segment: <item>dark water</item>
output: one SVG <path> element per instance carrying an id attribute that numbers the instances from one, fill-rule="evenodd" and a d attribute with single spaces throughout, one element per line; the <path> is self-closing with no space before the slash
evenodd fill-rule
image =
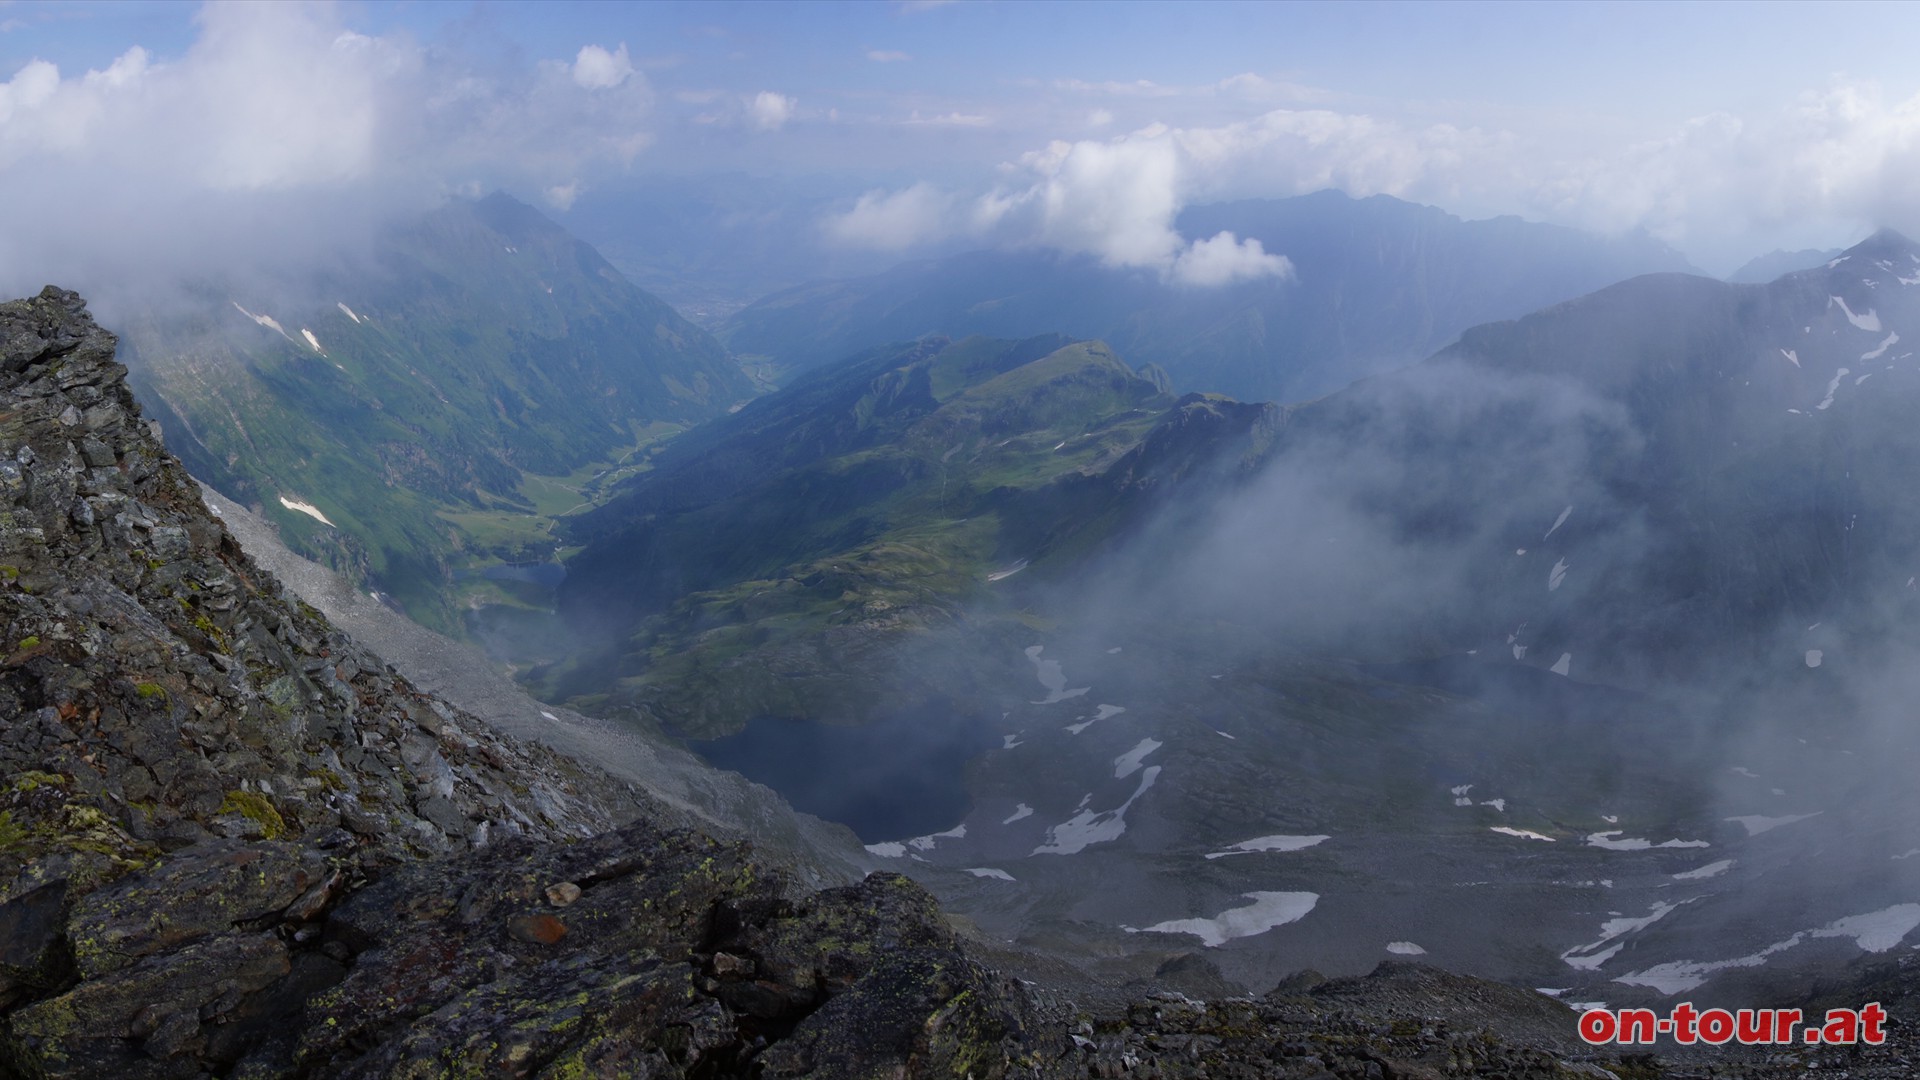
<path id="1" fill-rule="evenodd" d="M 717 767 L 734 770 L 781 793 L 797 809 L 850 826 L 864 843 L 903 839 L 946 830 L 961 822 L 971 805 L 964 783 L 965 763 L 1001 743 L 984 721 L 946 708 L 931 706 L 898 713 L 866 726 L 844 727 L 803 720 L 759 718 L 735 735 L 713 740 L 689 741 L 689 746 Z"/>

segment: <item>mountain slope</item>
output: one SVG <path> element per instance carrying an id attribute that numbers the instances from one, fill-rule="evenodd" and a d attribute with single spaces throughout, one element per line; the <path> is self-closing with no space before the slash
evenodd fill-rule
<path id="1" fill-rule="evenodd" d="M 1358 201 L 1332 191 L 1291 199 L 1190 207 L 1177 222 L 1183 235 L 1210 236 L 1227 229 L 1290 257 L 1296 275 L 1201 290 L 1168 284 L 1148 272 L 1106 269 L 1090 258 L 1042 252 L 982 252 L 903 266 L 882 275 L 798 287 L 770 295 L 728 319 L 719 336 L 746 361 L 789 374 L 879 343 L 927 334 L 1019 336 L 1051 330 L 1106 341 L 1136 363 L 1161 365 L 1180 389 L 1215 392 L 1250 401 L 1292 401 L 1319 396 L 1361 377 L 1421 359 L 1471 325 L 1524 313 L 1644 272 L 1688 269 L 1680 255 L 1646 239 L 1605 240 L 1576 231 L 1506 219 L 1466 222 L 1435 209 L 1380 196 Z"/>
<path id="2" fill-rule="evenodd" d="M 477 202 L 457 202 L 381 236 L 366 266 L 326 270 L 294 283 L 236 282 L 198 289 L 197 309 L 156 311 L 129 326 L 129 361 L 139 386 L 196 476 L 275 521 L 294 547 L 364 575 L 419 617 L 445 625 L 450 567 L 477 552 L 512 558 L 544 557 L 553 547 L 535 519 L 587 503 L 591 476 L 660 434 L 718 414 L 754 392 L 715 340 L 622 278 L 589 247 L 524 205 L 498 193 Z"/>
<path id="3" fill-rule="evenodd" d="M 1047 337 L 1015 342 L 980 338 L 884 348 L 819 371 L 669 444 L 605 506 L 569 522 L 569 540 L 583 544 L 561 589 L 563 615 L 619 643 L 547 674 L 549 688 L 562 696 L 591 695 L 597 708 L 637 704 L 686 730 L 721 734 L 753 716 L 872 710 L 894 648 L 923 629 L 951 624 L 964 607 L 1030 564 L 1068 563 L 1142 504 L 1135 494 L 1209 463 L 1211 451 L 1251 434 L 1263 410 L 1200 397 L 1175 401 L 1152 372 L 1136 373 L 1102 344 Z M 1168 433 L 1214 429 L 1196 453 Z"/>
<path id="4" fill-rule="evenodd" d="M 1230 978 L 1281 965 L 1348 971 L 1408 942 L 1446 963 L 1591 1000 L 1762 1004 L 1792 997 L 1911 940 L 1920 922 L 1920 878 L 1908 854 L 1920 807 L 1910 793 L 1912 652 L 1920 637 L 1920 501 L 1912 497 L 1920 375 L 1904 342 L 1920 328 L 1920 246 L 1883 232 L 1826 266 L 1750 287 L 1673 274 L 1641 277 L 1515 321 L 1478 327 L 1430 361 L 1278 413 L 1253 475 L 1155 522 L 1078 590 L 1039 606 L 1027 678 L 995 688 L 1002 744 L 969 762 L 967 809 L 888 854 L 1008 877 L 949 886 L 949 901 L 990 927 L 1031 941 L 1106 940 L 1089 923 L 1219 937 L 1238 919 L 1292 917 L 1241 939 L 1206 939 Z M 1243 911 L 1249 891 L 1290 897 L 1293 905 Z M 1459 907 L 1435 908 L 1433 892 L 1460 897 Z"/>
<path id="5" fill-rule="evenodd" d="M 662 826 L 649 799 L 589 767 L 494 734 L 473 717 L 418 691 L 281 588 L 240 550 L 139 415 L 107 334 L 91 324 L 78 297 L 54 290 L 0 306 L 1 620 L 11 649 L 0 669 L 0 762 L 0 1073 L 38 1078 L 533 1076 L 1088 1077 L 1130 1061 L 1169 1076 L 1253 1073 L 1314 1044 L 1311 1068 L 1360 1074 L 1382 1061 L 1453 1077 L 1523 1069 L 1549 1076 L 1586 1054 L 1563 1034 L 1573 1014 L 1535 995 L 1406 964 L 1361 979 L 1295 979 L 1264 999 L 1212 1003 L 1108 993 L 1057 1003 L 982 965 L 921 889 L 899 875 L 875 874 L 855 886 L 809 891 L 767 871 L 745 847 Z M 1447 1030 L 1405 1023 L 1413 1015 L 1446 1017 Z"/>
<path id="6" fill-rule="evenodd" d="M 834 672 L 916 688 L 924 704 L 867 717 L 793 695 L 741 700 L 750 741 L 778 747 L 763 778 L 790 791 L 821 772 L 917 800 L 923 814 L 857 824 L 873 855 L 914 872 L 985 929 L 1038 949 L 1107 957 L 1115 972 L 1196 943 L 1230 980 L 1301 966 L 1347 974 L 1413 950 L 1482 976 L 1563 989 L 1571 1001 L 1752 1005 L 1794 1000 L 1909 941 L 1920 926 L 1920 871 L 1908 852 L 1920 815 L 1904 770 L 1917 748 L 1906 715 L 1916 623 L 1915 364 L 1903 341 L 1920 329 L 1920 248 L 1884 233 L 1824 266 L 1751 287 L 1674 274 L 1639 277 L 1517 320 L 1473 328 L 1436 357 L 1307 404 L 1267 411 L 1213 446 L 1223 465 L 1140 500 L 1119 461 L 1041 490 L 1082 522 L 1120 504 L 1146 508 L 1087 547 L 1058 546 L 1049 564 L 994 583 L 886 666 L 819 653 L 785 670 L 744 642 L 752 667 L 828 682 Z M 711 643 L 752 621 L 752 593 L 697 626 Z M 833 725 L 861 717 L 894 729 L 877 745 L 850 742 Z M 913 736 L 945 733 L 972 733 L 919 758 Z M 835 752 L 900 767 L 831 772 Z M 1169 414 L 1129 454 L 1182 430 Z M 1112 491 L 1119 500 L 1069 504 L 1068 491 Z M 1249 407 L 1197 400 L 1176 415 Z"/>
<path id="7" fill-rule="evenodd" d="M 1908 417 L 1920 396 L 1905 335 L 1920 334 L 1920 248 L 1884 231 L 1825 266 L 1760 286 L 1734 286 L 1681 275 L 1639 278 L 1511 323 L 1477 327 L 1420 368 L 1290 412 L 1277 427 L 1272 460 L 1359 447 L 1390 465 L 1352 495 L 1392 528 L 1437 543 L 1481 544 L 1464 571 L 1491 626 L 1528 625 L 1518 641 L 1549 661 L 1570 648 L 1583 671 L 1632 681 L 1687 675 L 1720 660 L 1752 661 L 1767 650 L 1800 651 L 1770 635 L 1872 601 L 1843 634 L 1864 641 L 1905 616 L 1901 587 L 1916 570 L 1916 508 L 1903 479 L 1920 455 Z"/>

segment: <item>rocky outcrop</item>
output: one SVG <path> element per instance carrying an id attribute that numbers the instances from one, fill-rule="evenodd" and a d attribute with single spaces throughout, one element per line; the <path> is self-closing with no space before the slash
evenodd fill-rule
<path id="1" fill-rule="evenodd" d="M 982 965 L 920 886 L 892 874 L 815 892 L 766 867 L 749 846 L 674 827 L 648 794 L 544 748 L 515 741 L 412 685 L 295 599 L 242 552 L 138 414 L 105 334 L 74 294 L 53 290 L 0 307 L 0 931 L 0 1077 L 618 1077 L 1598 1076 L 1567 1041 L 1572 1014 L 1527 992 L 1398 965 L 1359 980 L 1293 980 L 1266 997 L 1204 1004 L 1168 995 L 1077 1004 L 1054 988 L 1032 988 Z"/>
<path id="2" fill-rule="evenodd" d="M 91 323 L 78 296 L 52 289 L 0 309 L 0 728 L 0 926 L 8 926 L 0 1004 L 9 1007 L 9 1057 L 60 1075 L 108 1075 L 131 1061 L 231 1059 L 236 1020 L 317 975 L 303 957 L 333 901 L 359 883 L 401 862 L 486 848 L 512 836 L 544 841 L 597 834 L 640 810 L 641 796 L 552 752 L 512 742 L 408 684 L 261 573 L 201 503 L 197 488 L 143 420 L 114 358 L 115 338 Z"/>
<path id="3" fill-rule="evenodd" d="M 0 1075 L 42 1077 L 594 1075 L 854 1072 L 921 1061 L 1004 1067 L 1022 1030 L 1017 992 L 964 956 L 924 890 L 884 875 L 852 887 L 809 894 L 757 864 L 746 847 L 667 827 L 648 796 L 543 748 L 512 740 L 408 683 L 292 596 L 242 552 L 138 413 L 108 334 L 93 324 L 78 296 L 53 289 L 0 310 L 0 775 Z"/>

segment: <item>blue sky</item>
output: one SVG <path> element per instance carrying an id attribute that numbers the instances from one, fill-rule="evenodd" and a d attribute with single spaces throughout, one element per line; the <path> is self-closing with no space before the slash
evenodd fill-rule
<path id="1" fill-rule="evenodd" d="M 393 207 L 501 184 L 562 214 L 579 195 L 653 173 L 752 172 L 770 185 L 828 176 L 845 195 L 818 223 L 831 242 L 906 254 L 932 244 L 1040 242 L 1173 272 L 1183 257 L 1224 280 L 1271 265 L 1250 248 L 1200 250 L 1170 230 L 1179 206 L 1220 198 L 1290 195 L 1329 186 L 1432 203 L 1469 217 L 1507 213 L 1605 231 L 1647 228 L 1718 272 L 1770 247 L 1844 244 L 1879 222 L 1920 232 L 1920 66 L 1910 62 L 1920 7 L 1858 4 L 1348 3 L 1245 4 L 947 3 L 384 3 L 228 5 L 0 2 L 0 194 L 107 203 L 118 228 L 140 232 L 153 217 L 184 221 L 244 202 L 274 221 L 301 205 Z M 0 270 L 41 253 L 28 238 L 0 251 Z"/>

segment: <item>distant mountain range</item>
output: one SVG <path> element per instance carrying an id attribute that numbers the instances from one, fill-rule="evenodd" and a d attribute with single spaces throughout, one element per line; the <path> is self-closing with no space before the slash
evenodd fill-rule
<path id="1" fill-rule="evenodd" d="M 1196 289 L 1163 282 L 1152 272 L 1107 268 L 1093 259 L 1043 251 L 978 252 L 907 265 L 874 276 L 795 287 L 767 296 L 725 321 L 718 334 L 750 366 L 758 364 L 780 379 L 877 344 L 929 334 L 1019 336 L 1051 331 L 1106 341 L 1134 363 L 1162 366 L 1180 391 L 1218 392 L 1244 400 L 1293 401 L 1320 396 L 1360 378 L 1424 358 L 1469 326 L 1523 314 L 1638 274 L 1691 269 L 1681 255 L 1643 235 L 1611 239 L 1511 218 L 1467 222 L 1437 209 L 1381 196 L 1358 200 L 1331 191 L 1291 199 L 1247 201 L 1189 208 L 1176 223 L 1184 236 L 1211 236 L 1228 229 L 1292 260 L 1295 277 Z"/>
<path id="2" fill-rule="evenodd" d="M 585 503 L 594 476 L 660 436 L 724 412 L 755 393 L 753 386 L 713 338 L 629 282 L 588 246 L 524 204 L 499 193 L 478 201 L 459 201 L 381 235 L 371 256 L 351 269 L 317 270 L 302 281 L 202 283 L 186 306 L 157 310 L 127 324 L 125 348 L 138 390 L 195 476 L 276 521 L 294 548 L 360 572 L 421 619 L 447 626 L 450 565 L 482 554 L 544 560 L 555 545 L 532 521 Z"/>
<path id="3" fill-rule="evenodd" d="M 1754 258 L 1730 274 L 1725 280 L 1733 283 L 1762 284 L 1770 282 L 1786 274 L 1823 265 L 1841 255 L 1844 249 L 1809 249 L 1794 251 L 1776 250 Z"/>

